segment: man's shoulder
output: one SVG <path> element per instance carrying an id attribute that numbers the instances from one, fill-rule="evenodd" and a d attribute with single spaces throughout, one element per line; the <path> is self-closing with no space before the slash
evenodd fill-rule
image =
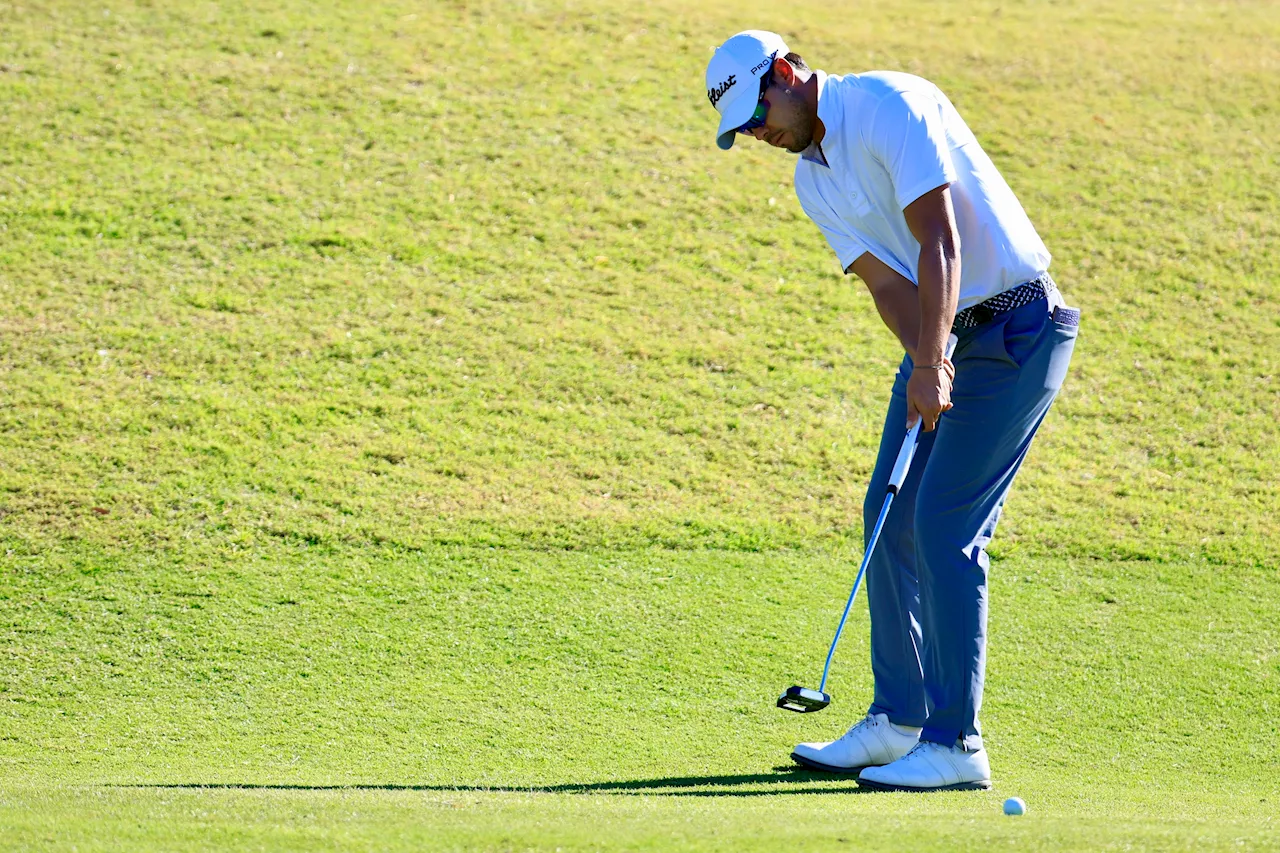
<path id="1" fill-rule="evenodd" d="M 937 86 L 929 80 L 906 72 L 883 70 L 875 70 L 854 75 L 860 80 L 864 88 L 869 94 L 880 97 L 885 97 L 895 94 L 914 92 L 937 92 Z"/>
<path id="2" fill-rule="evenodd" d="M 861 117 L 865 120 L 873 116 L 876 108 L 883 104 L 901 104 L 914 97 L 922 97 L 931 101 L 945 100 L 945 96 L 937 86 L 927 79 L 904 72 L 878 70 L 847 76 L 856 77 L 858 90 L 857 100 Z"/>
<path id="3" fill-rule="evenodd" d="M 849 130 L 865 130 L 874 119 L 882 105 L 895 103 L 901 106 L 909 96 L 923 96 L 931 100 L 941 100 L 946 99 L 936 85 L 922 77 L 903 72 L 879 70 L 873 70 L 854 74 L 838 75 L 827 75 L 826 89 L 837 103 L 843 118 L 842 124 Z"/>

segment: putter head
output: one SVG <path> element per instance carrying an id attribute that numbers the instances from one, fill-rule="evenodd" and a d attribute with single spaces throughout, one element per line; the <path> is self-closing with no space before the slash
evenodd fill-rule
<path id="1" fill-rule="evenodd" d="M 794 712 L 805 713 L 820 711 L 830 703 L 830 696 L 824 692 L 796 686 L 791 686 L 778 698 L 777 707 Z"/>

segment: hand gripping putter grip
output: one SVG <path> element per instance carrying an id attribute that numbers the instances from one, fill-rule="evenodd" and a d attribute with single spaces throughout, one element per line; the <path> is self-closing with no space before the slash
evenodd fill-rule
<path id="1" fill-rule="evenodd" d="M 777 707 L 794 712 L 805 713 L 820 711 L 829 705 L 831 698 L 825 691 L 832 659 L 853 603 L 876 545 L 894 497 L 905 480 L 916 450 L 922 420 L 917 418 L 916 423 L 907 431 L 890 476 L 884 501 L 870 538 L 859 570 L 828 652 L 819 688 L 815 690 L 799 686 L 791 686 L 777 699 Z M 957 339 L 954 334 L 949 337 L 945 352 L 947 359 L 953 354 Z"/>

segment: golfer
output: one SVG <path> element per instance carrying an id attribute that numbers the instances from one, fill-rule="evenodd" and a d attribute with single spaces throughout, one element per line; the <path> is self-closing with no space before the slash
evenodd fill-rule
<path id="1" fill-rule="evenodd" d="M 1066 307 L 1048 271 L 1051 256 L 1010 189 L 949 100 L 934 84 L 913 75 L 882 71 L 842 76 L 810 70 L 776 33 L 746 30 L 719 46 L 706 69 L 707 96 L 720 115 L 716 141 L 721 149 L 754 139 L 799 155 L 793 180 L 801 207 L 822 231 L 845 272 L 857 275 L 870 291 L 879 314 L 906 351 L 893 385 L 876 464 L 864 506 L 864 530 L 873 529 L 906 428 L 918 418 L 924 421 L 915 461 L 890 511 L 867 573 L 874 694 L 866 716 L 837 741 L 799 744 L 791 757 L 808 768 L 857 775 L 860 786 L 886 790 L 958 790 L 990 788 L 990 769 L 978 721 L 985 675 L 988 545 L 1011 483 L 1065 377 L 1076 340 L 1079 311 Z M 943 354 L 953 332 L 959 339 L 951 359 Z"/>

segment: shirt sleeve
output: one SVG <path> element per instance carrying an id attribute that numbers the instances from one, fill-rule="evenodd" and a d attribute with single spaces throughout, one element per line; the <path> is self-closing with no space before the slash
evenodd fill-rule
<path id="1" fill-rule="evenodd" d="M 954 182 L 957 176 L 950 153 L 950 147 L 943 124 L 941 104 L 926 94 L 915 92 L 894 92 L 882 100 L 872 117 L 866 136 L 867 149 L 878 159 L 889 173 L 899 208 L 904 209 L 922 195 L 942 185 Z"/>
<path id="2" fill-rule="evenodd" d="M 824 206 L 808 201 L 803 194 L 798 191 L 797 196 L 801 206 L 806 214 L 819 228 L 839 260 L 842 271 L 847 269 L 859 257 L 869 250 L 864 241 L 857 237 L 849 227 Z"/>

